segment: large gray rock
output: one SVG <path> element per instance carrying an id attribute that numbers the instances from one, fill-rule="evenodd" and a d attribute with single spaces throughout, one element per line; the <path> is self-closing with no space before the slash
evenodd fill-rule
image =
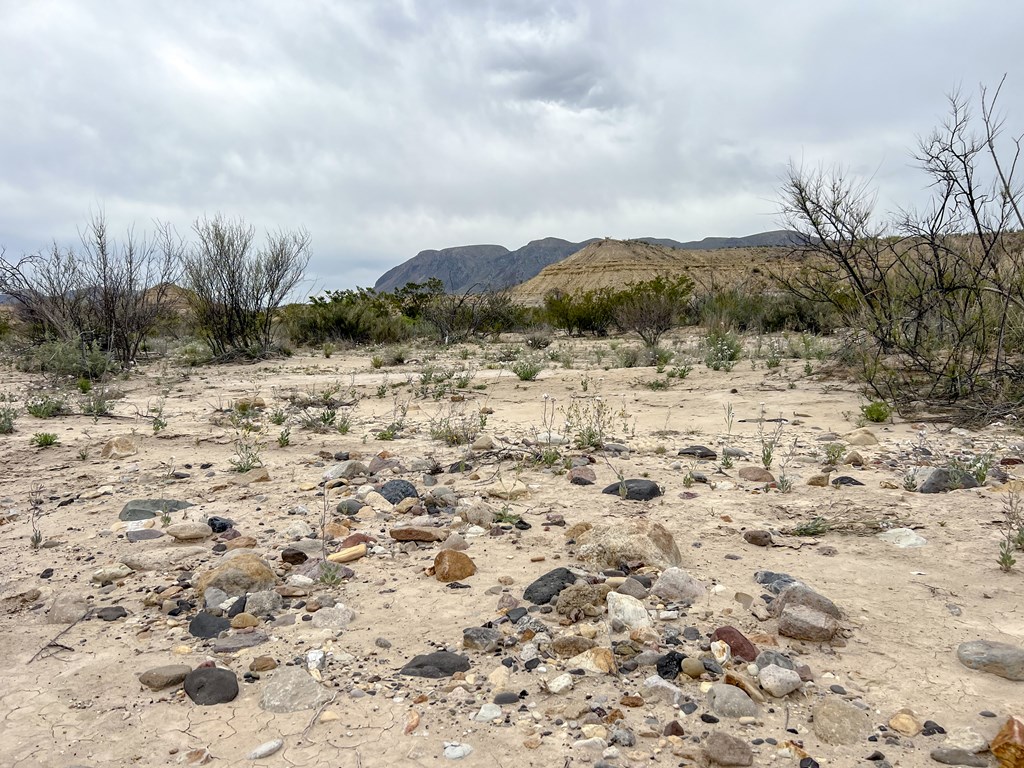
<path id="1" fill-rule="evenodd" d="M 274 613 L 280 609 L 283 603 L 281 596 L 275 590 L 262 590 L 248 594 L 246 602 L 246 612 L 261 618 Z"/>
<path id="2" fill-rule="evenodd" d="M 119 514 L 119 520 L 124 521 L 134 521 L 150 519 L 161 516 L 165 513 L 171 514 L 193 505 L 189 502 L 181 500 L 161 499 L 136 499 L 126 503 Z"/>
<path id="3" fill-rule="evenodd" d="M 79 620 L 85 615 L 88 609 L 88 605 L 84 597 L 69 592 L 62 592 L 56 595 L 47 613 L 47 622 L 54 624 L 70 624 Z"/>
<path id="4" fill-rule="evenodd" d="M 984 640 L 961 643 L 957 649 L 957 657 L 962 664 L 971 669 L 987 672 L 1014 681 L 1024 681 L 1024 648 L 1006 643 Z"/>
<path id="5" fill-rule="evenodd" d="M 275 713 L 286 713 L 314 709 L 330 700 L 333 694 L 311 677 L 303 667 L 280 667 L 273 672 L 269 681 L 265 684 L 260 699 L 260 708 Z"/>
<path id="6" fill-rule="evenodd" d="M 230 702 L 237 697 L 239 690 L 236 675 L 229 670 L 215 667 L 201 667 L 190 672 L 184 679 L 184 691 L 195 704 L 206 706 Z"/>
<path id="7" fill-rule="evenodd" d="M 770 612 L 775 616 L 780 616 L 786 607 L 797 605 L 808 607 L 837 619 L 841 619 L 841 613 L 838 607 L 829 599 L 805 585 L 799 584 L 794 584 L 783 589 L 770 605 Z"/>
<path id="8" fill-rule="evenodd" d="M 606 597 L 609 621 L 613 626 L 617 622 L 630 630 L 653 626 L 653 623 L 646 609 L 641 601 L 631 596 L 614 592 L 609 592 Z"/>
<path id="9" fill-rule="evenodd" d="M 953 490 L 977 488 L 979 484 L 973 476 L 968 473 L 939 467 L 927 467 L 918 469 L 915 475 L 918 482 L 917 490 L 921 493 L 941 493 Z"/>
<path id="10" fill-rule="evenodd" d="M 354 460 L 347 460 L 333 466 L 324 471 L 322 478 L 326 481 L 341 479 L 345 479 L 350 480 L 359 476 L 364 476 L 368 474 L 368 467 L 360 461 Z"/>
<path id="11" fill-rule="evenodd" d="M 333 607 L 322 608 L 313 614 L 311 623 L 314 628 L 346 629 L 355 617 L 355 612 L 351 609 L 341 604 L 339 604 Z"/>
<path id="12" fill-rule="evenodd" d="M 490 652 L 498 648 L 502 640 L 502 635 L 500 631 L 496 629 L 483 627 L 471 627 L 463 630 L 463 648 L 471 650 L 477 650 L 485 652 Z"/>
<path id="13" fill-rule="evenodd" d="M 813 642 L 828 642 L 835 636 L 839 629 L 839 623 L 830 615 L 802 605 L 790 605 L 785 608 L 779 618 L 778 631 L 780 635 L 795 639 Z"/>
<path id="14" fill-rule="evenodd" d="M 666 600 L 694 602 L 706 594 L 706 589 L 703 584 L 678 567 L 672 567 L 663 571 L 651 589 L 653 594 Z"/>
<path id="15" fill-rule="evenodd" d="M 795 670 L 782 667 L 775 664 L 771 664 L 759 670 L 758 680 L 762 688 L 774 697 L 783 697 L 800 688 L 802 681 L 800 676 Z"/>
<path id="16" fill-rule="evenodd" d="M 577 540 L 579 557 L 601 568 L 618 568 L 622 562 L 641 562 L 647 565 L 664 568 L 682 565 L 682 556 L 672 534 L 661 524 L 641 519 L 636 521 L 596 525 L 578 535 Z"/>
<path id="17" fill-rule="evenodd" d="M 831 745 L 850 745 L 865 739 L 871 729 L 868 714 L 847 701 L 837 698 L 827 698 L 812 707 L 813 729 L 818 738 Z"/>
<path id="18" fill-rule="evenodd" d="M 758 707 L 743 690 L 735 686 L 721 683 L 717 683 L 711 686 L 707 694 L 708 707 L 716 714 L 725 717 L 733 718 L 748 717 L 756 717 L 758 713 Z"/>
<path id="19" fill-rule="evenodd" d="M 176 665 L 166 665 L 149 669 L 139 675 L 139 682 L 153 690 L 160 690 L 183 682 L 192 669 L 189 665 L 180 664 Z"/>
<path id="20" fill-rule="evenodd" d="M 720 731 L 715 731 L 708 736 L 703 745 L 703 752 L 706 760 L 712 765 L 729 766 L 751 766 L 753 762 L 753 753 L 747 742 L 739 738 Z"/>

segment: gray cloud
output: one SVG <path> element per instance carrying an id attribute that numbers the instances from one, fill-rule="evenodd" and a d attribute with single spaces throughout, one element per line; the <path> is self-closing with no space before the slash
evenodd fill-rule
<path id="1" fill-rule="evenodd" d="M 924 183 L 908 155 L 916 138 L 943 118 L 945 93 L 961 84 L 967 91 L 1010 74 L 1002 102 L 1014 125 L 1024 124 L 1024 78 L 1012 69 L 1024 8 L 993 1 L 920 0 L 831 3 L 791 0 L 768 4 L 593 1 L 533 2 L 268 2 L 83 3 L 61 0 L 5 5 L 0 33 L 0 168 L 0 243 L 13 252 L 36 250 L 54 238 L 71 241 L 91 209 L 101 207 L 117 227 L 166 218 L 184 232 L 196 216 L 217 211 L 245 217 L 262 228 L 306 226 L 314 235 L 313 283 L 331 288 L 366 284 L 419 250 L 483 241 L 518 247 L 531 238 L 658 235 L 680 239 L 744 234 L 775 227 L 775 190 L 788 160 L 839 163 L 874 178 L 882 206 L 921 200 Z"/>

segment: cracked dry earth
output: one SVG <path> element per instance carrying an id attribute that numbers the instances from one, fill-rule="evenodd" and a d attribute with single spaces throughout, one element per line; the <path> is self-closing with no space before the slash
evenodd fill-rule
<path id="1" fill-rule="evenodd" d="M 535 382 L 521 382 L 506 369 L 485 367 L 493 346 L 378 371 L 359 353 L 185 371 L 155 363 L 118 382 L 112 417 L 19 418 L 15 433 L 1 440 L 0 637 L 4 649 L 0 693 L 0 765 L 22 768 L 80 766 L 247 765 L 285 766 L 570 765 L 935 765 L 933 750 L 975 738 L 973 764 L 998 765 L 984 745 L 1024 704 L 1024 683 L 961 665 L 955 651 L 964 641 L 989 640 L 1024 646 L 1023 565 L 1005 575 L 995 565 L 1008 488 L 1015 488 L 1022 437 L 1013 424 L 968 431 L 933 422 L 856 425 L 862 401 L 854 384 L 801 374 L 803 360 L 770 371 L 743 360 L 731 374 L 698 367 L 664 391 L 645 388 L 655 369 L 600 369 L 591 354 L 594 344 L 561 342 L 574 367 L 550 365 Z M 205 606 L 196 581 L 233 554 L 224 535 L 129 541 L 118 513 L 135 498 L 190 501 L 170 523 L 225 517 L 273 571 L 284 603 L 250 628 L 233 628 L 210 640 L 190 635 L 190 621 Z M 829 641 L 785 637 L 767 603 L 774 595 L 754 575 L 766 571 L 789 574 L 839 607 L 838 629 Z M 604 594 L 568 613 L 523 599 L 528 585 L 560 566 L 571 568 L 579 583 L 639 586 L 640 616 L 609 615 Z M 673 538 L 680 568 L 700 584 L 688 599 L 648 594 L 671 562 L 642 562 L 632 550 L 615 555 L 614 538 L 645 522 L 660 524 Z M 304 581 L 280 555 L 289 546 L 317 555 L 325 487 L 336 537 L 325 545 L 331 554 L 353 533 L 365 533 L 366 555 L 349 560 L 339 584 Z M 239 694 L 227 703 L 197 706 L 178 684 L 154 691 L 139 682 L 140 673 L 168 664 L 223 666 L 238 676 Z M 565 412 L 595 409 L 598 399 L 611 409 L 606 451 L 561 446 L 558 464 L 530 460 L 538 435 L 565 431 Z M 982 487 L 925 495 L 905 488 L 905 476 L 956 457 L 992 454 L 994 465 Z M 758 685 L 758 669 L 711 635 L 733 626 L 760 650 L 783 653 L 802 674 L 798 689 L 776 698 Z M 328 698 L 296 703 L 297 711 L 275 713 L 260 707 L 264 691 L 290 664 L 306 670 L 309 651 L 326 651 L 326 664 L 313 671 Z M 476 572 L 445 584 L 431 571 L 441 543 L 396 541 L 390 531 L 412 523 L 459 533 Z M 247 398 L 261 398 L 250 419 L 262 427 L 264 480 L 231 471 L 238 424 L 229 409 Z M 332 393 L 352 422 L 347 434 L 304 429 L 301 404 Z M 465 655 L 470 669 L 434 679 L 398 674 L 414 656 L 436 651 Z M 823 736 L 821 705 L 831 700 L 851 705 L 863 719 L 843 744 Z M 760 467 L 761 438 L 778 428 L 760 417 L 784 418 L 771 472 L 793 482 L 788 494 L 742 470 Z M 754 714 L 731 718 L 709 704 L 709 689 L 724 682 L 745 690 Z M 845 475 L 863 485 L 810 485 L 832 443 L 864 460 L 835 467 L 828 480 Z M 441 424 L 479 425 L 481 409 L 487 416 L 475 450 L 431 438 Z M 428 367 L 475 367 L 470 386 L 457 390 L 422 380 Z M 664 493 L 647 502 L 601 491 L 621 479 L 651 479 Z M 372 490 L 397 477 L 413 483 L 419 502 L 393 506 Z M 332 599 L 356 613 L 344 628 L 306 619 Z M 463 649 L 463 630 L 488 626 L 501 634 L 494 650 Z M 324 483 L 346 454 L 379 472 Z M 658 673 L 670 651 L 699 661 L 697 676 Z M 925 542 L 905 549 L 878 537 L 890 529 L 910 529 Z M 218 642 L 263 632 L 265 642 L 232 652 L 215 652 Z M 613 544 L 587 548 L 582 524 L 608 528 Z M 126 560 L 135 564 L 106 585 L 92 580 L 96 570 Z M 562 459 L 594 472 L 592 485 L 570 484 Z M 143 414 L 161 397 L 167 428 L 156 434 Z M 121 436 L 133 445 L 122 458 L 102 458 L 103 446 Z M 376 440 L 406 403 L 408 410 L 393 441 Z M 29 437 L 44 430 L 58 434 L 58 446 L 36 450 Z M 706 445 L 720 457 L 702 460 L 676 454 L 691 445 Z M 30 545 L 33 494 L 44 542 L 37 550 Z M 796 536 L 793 530 L 820 517 L 829 524 L 815 536 Z M 6 371 L 7 390 L 23 392 L 35 381 Z M 271 657 L 278 668 L 249 673 L 256 657 Z M 252 750 L 279 739 L 280 749 L 251 761 Z M 126 616 L 102 621 L 98 611 L 123 606 Z M 747 452 L 721 468 L 724 447 Z M 899 730 L 888 723 L 904 707 L 912 711 Z M 436 471 L 463 460 L 472 466 L 464 472 Z M 729 434 L 723 412 L 729 403 L 736 418 Z M 555 652 L 567 646 L 600 663 Z M 334 506 L 348 497 L 359 499 L 342 514 Z M 285 425 L 291 428 L 289 446 L 276 443 Z M 270 423 L 279 408 L 286 425 Z"/>

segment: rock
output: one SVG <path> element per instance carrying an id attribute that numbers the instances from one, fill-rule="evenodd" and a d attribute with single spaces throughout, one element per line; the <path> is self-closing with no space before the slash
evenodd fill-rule
<path id="1" fill-rule="evenodd" d="M 550 693 L 555 694 L 559 694 L 564 693 L 572 689 L 574 685 L 574 681 L 573 676 L 567 673 L 563 673 L 545 681 L 545 686 Z"/>
<path id="2" fill-rule="evenodd" d="M 680 670 L 689 677 L 693 679 L 699 679 L 706 671 L 704 664 L 700 659 L 693 657 L 687 657 L 681 661 Z"/>
<path id="3" fill-rule="evenodd" d="M 770 532 L 765 530 L 749 530 L 744 532 L 743 537 L 746 542 L 752 545 L 762 547 L 766 547 L 771 545 L 773 540 Z"/>
<path id="4" fill-rule="evenodd" d="M 548 572 L 531 583 L 524 592 L 524 599 L 534 604 L 541 605 L 546 605 L 566 587 L 576 582 L 576 576 L 566 568 L 560 567 Z"/>
<path id="5" fill-rule="evenodd" d="M 439 651 L 416 656 L 400 669 L 398 674 L 435 679 L 449 677 L 457 672 L 464 672 L 470 669 L 469 659 L 460 655 L 444 651 Z"/>
<path id="6" fill-rule="evenodd" d="M 585 486 L 593 485 L 596 481 L 596 473 L 590 466 L 582 466 L 580 467 L 574 467 L 567 472 L 567 478 L 572 485 Z"/>
<path id="7" fill-rule="evenodd" d="M 738 474 L 739 478 L 746 481 L 760 483 L 773 483 L 777 480 L 772 473 L 767 470 L 760 467 L 752 466 L 747 466 L 739 469 Z"/>
<path id="8" fill-rule="evenodd" d="M 134 439 L 129 436 L 119 436 L 111 439 L 106 442 L 101 450 L 101 454 L 102 458 L 107 459 L 120 460 L 134 455 L 138 453 L 138 447 Z"/>
<path id="9" fill-rule="evenodd" d="M 476 567 L 472 559 L 464 553 L 459 551 L 442 549 L 434 558 L 434 574 L 436 579 L 444 584 L 465 579 L 476 573 Z"/>
<path id="10" fill-rule="evenodd" d="M 463 648 L 469 650 L 477 650 L 485 652 L 490 652 L 498 648 L 502 640 L 502 635 L 500 631 L 496 629 L 483 627 L 471 627 L 463 630 Z"/>
<path id="11" fill-rule="evenodd" d="M 456 532 L 451 532 L 441 545 L 441 549 L 449 549 L 457 551 L 464 551 L 469 548 L 469 544 L 462 535 Z"/>
<path id="12" fill-rule="evenodd" d="M 427 542 L 444 541 L 449 533 L 448 528 L 438 528 L 419 526 L 402 526 L 398 527 L 393 527 L 388 531 L 391 538 L 397 541 L 410 541 Z"/>
<path id="13" fill-rule="evenodd" d="M 272 670 L 278 667 L 278 662 L 272 657 L 267 655 L 263 655 L 255 658 L 249 665 L 249 671 L 260 672 Z"/>
<path id="14" fill-rule="evenodd" d="M 677 707 L 684 699 L 684 695 L 682 691 L 679 687 L 657 675 L 652 675 L 644 680 L 643 687 L 647 692 L 646 697 L 647 701 L 660 700 Z"/>
<path id="15" fill-rule="evenodd" d="M 125 532 L 126 540 L 130 543 L 137 543 L 143 541 L 151 540 L 163 537 L 164 535 L 163 531 L 153 528 L 147 528 L 149 529 L 129 530 Z"/>
<path id="16" fill-rule="evenodd" d="M 786 668 L 775 664 L 771 664 L 759 670 L 758 681 L 763 689 L 776 698 L 781 698 L 799 689 L 803 682 L 799 674 L 795 670 Z"/>
<path id="17" fill-rule="evenodd" d="M 258 631 L 248 631 L 250 632 L 234 633 L 224 638 L 215 639 L 212 644 L 212 652 L 216 654 L 229 654 L 267 642 L 269 638 L 265 633 Z"/>
<path id="18" fill-rule="evenodd" d="M 714 731 L 705 739 L 702 749 L 705 759 L 713 765 L 730 766 L 751 766 L 753 762 L 753 754 L 749 745 L 743 740 L 720 731 Z"/>
<path id="19" fill-rule="evenodd" d="M 271 478 L 267 467 L 258 467 L 245 472 L 231 475 L 230 482 L 237 486 L 246 486 L 253 483 L 264 482 L 269 482 Z"/>
<path id="20" fill-rule="evenodd" d="M 719 628 L 714 631 L 711 637 L 712 640 L 725 642 L 729 646 L 732 656 L 748 662 L 753 662 L 757 657 L 758 653 L 757 649 L 739 630 L 734 627 L 728 625 Z"/>
<path id="21" fill-rule="evenodd" d="M 174 565 L 197 556 L 208 554 L 209 550 L 202 546 L 190 546 L 178 544 L 174 544 L 159 548 L 147 548 L 140 551 L 129 552 L 120 558 L 122 564 L 134 571 L 170 570 Z"/>
<path id="22" fill-rule="evenodd" d="M 984 758 L 959 748 L 941 746 L 932 749 L 930 753 L 931 759 L 939 763 L 956 766 L 974 766 L 978 768 L 984 768 L 989 765 L 989 761 Z M 1008 768 L 1010 764 L 1006 764 Z"/>
<path id="23" fill-rule="evenodd" d="M 245 611 L 257 617 L 264 617 L 272 614 L 281 609 L 282 603 L 282 599 L 280 594 L 273 590 L 264 590 L 251 593 L 247 597 Z"/>
<path id="24" fill-rule="evenodd" d="M 980 485 L 973 476 L 967 473 L 939 467 L 922 467 L 915 472 L 918 493 L 942 493 L 954 490 L 976 488 Z"/>
<path id="25" fill-rule="evenodd" d="M 907 528 L 895 528 L 876 534 L 876 538 L 891 544 L 899 548 L 911 548 L 924 546 L 927 542 L 925 538 L 919 535 L 911 529 Z"/>
<path id="26" fill-rule="evenodd" d="M 165 530 L 166 534 L 180 541 L 186 541 L 201 540 L 212 536 L 213 532 L 210 526 L 205 523 L 195 522 L 182 522 L 168 526 Z"/>
<path id="27" fill-rule="evenodd" d="M 717 459 L 717 453 L 703 445 L 693 445 L 680 450 L 677 455 L 695 458 L 705 460 L 713 460 Z"/>
<path id="28" fill-rule="evenodd" d="M 220 633 L 228 630 L 231 625 L 229 619 L 211 614 L 205 611 L 201 611 L 190 621 L 189 628 L 189 633 L 194 637 L 205 639 L 217 637 Z"/>
<path id="29" fill-rule="evenodd" d="M 828 487 L 829 483 L 829 473 L 815 473 L 807 478 L 806 485 L 813 487 Z"/>
<path id="30" fill-rule="evenodd" d="M 224 533 L 234 527 L 234 522 L 230 519 L 217 516 L 210 516 L 206 522 L 210 527 L 214 534 L 219 534 Z"/>
<path id="31" fill-rule="evenodd" d="M 674 681 L 680 673 L 682 664 L 689 658 L 678 652 L 671 651 L 657 658 L 655 665 L 658 676 L 669 681 Z M 700 663 L 702 674 L 704 670 L 703 664 L 696 659 L 693 660 Z"/>
<path id="32" fill-rule="evenodd" d="M 603 568 L 618 568 L 622 562 L 641 562 L 650 566 L 665 568 L 682 565 L 682 557 L 672 534 L 663 525 L 643 519 L 620 523 L 595 525 L 577 536 L 579 558 Z"/>
<path id="33" fill-rule="evenodd" d="M 443 754 L 446 759 L 457 760 L 462 759 L 468 756 L 474 751 L 472 745 L 456 742 L 444 742 Z"/>
<path id="34" fill-rule="evenodd" d="M 587 638 L 577 635 L 563 635 L 554 639 L 551 644 L 551 650 L 557 656 L 564 658 L 577 656 L 592 648 L 596 647 L 596 642 L 592 639 Z"/>
<path id="35" fill-rule="evenodd" d="M 354 619 L 356 614 L 353 610 L 341 604 L 332 607 L 322 608 L 315 612 L 311 621 L 312 626 L 316 628 L 345 629 Z"/>
<path id="36" fill-rule="evenodd" d="M 362 542 L 340 550 L 328 556 L 327 560 L 332 563 L 342 563 L 351 562 L 366 556 L 368 549 L 366 542 Z"/>
<path id="37" fill-rule="evenodd" d="M 758 713 L 758 707 L 744 691 L 735 686 L 722 683 L 716 683 L 711 686 L 707 693 L 708 706 L 714 713 L 723 717 L 735 718 L 746 717 L 756 717 Z"/>
<path id="38" fill-rule="evenodd" d="M 122 563 L 112 565 L 104 566 L 95 570 L 91 575 L 91 581 L 102 585 L 115 582 L 125 578 L 133 572 L 130 567 Z"/>
<path id="39" fill-rule="evenodd" d="M 640 501 L 648 501 L 662 495 L 661 489 L 654 481 L 643 479 L 627 479 L 613 484 L 603 489 L 602 493 L 616 495 L 627 500 Z"/>
<path id="40" fill-rule="evenodd" d="M 333 696 L 326 688 L 319 683 L 302 667 L 280 667 L 275 670 L 261 693 L 259 704 L 263 710 L 276 713 L 286 713 L 314 709 L 331 700 Z"/>
<path id="41" fill-rule="evenodd" d="M 865 739 L 870 730 L 870 723 L 868 714 L 845 700 L 829 696 L 811 707 L 813 720 L 812 728 L 818 738 L 831 745 L 851 745 Z"/>
<path id="42" fill-rule="evenodd" d="M 651 589 L 651 593 L 665 600 L 674 601 L 685 601 L 691 603 L 695 602 L 706 594 L 706 589 L 703 584 L 678 567 L 670 567 L 663 571 Z"/>
<path id="43" fill-rule="evenodd" d="M 639 581 L 632 577 L 628 577 L 614 590 L 619 593 L 631 596 L 640 600 L 646 599 L 650 594 L 648 589 Z"/>
<path id="44" fill-rule="evenodd" d="M 184 679 L 184 689 L 189 698 L 197 705 L 207 706 L 230 702 L 238 696 L 239 689 L 236 675 L 229 670 L 215 667 L 201 667 L 191 671 Z"/>
<path id="45" fill-rule="evenodd" d="M 346 498 L 341 500 L 340 500 L 336 506 L 336 510 L 339 515 L 353 516 L 359 513 L 364 506 L 363 502 L 361 500 L 354 498 Z"/>
<path id="46" fill-rule="evenodd" d="M 861 447 L 877 445 L 879 440 L 870 429 L 863 427 L 854 430 L 844 435 L 844 438 L 849 445 Z"/>
<path id="47" fill-rule="evenodd" d="M 245 553 L 235 556 L 199 576 L 195 583 L 196 590 L 201 597 L 207 588 L 214 587 L 223 591 L 230 596 L 241 596 L 248 593 L 270 589 L 277 585 L 277 577 L 265 561 L 255 554 Z"/>
<path id="48" fill-rule="evenodd" d="M 168 687 L 181 684 L 192 670 L 191 666 L 183 664 L 179 665 L 166 665 L 153 668 L 139 674 L 138 678 L 140 683 L 153 690 L 161 690 Z"/>
<path id="49" fill-rule="evenodd" d="M 1006 722 L 992 741 L 989 750 L 1000 760 L 1000 768 L 1024 768 L 1024 718 L 1017 716 L 1012 716 Z"/>
<path id="50" fill-rule="evenodd" d="M 889 728 L 904 736 L 911 737 L 918 735 L 923 729 L 923 725 L 912 710 L 904 708 L 898 711 L 889 719 L 888 724 Z"/>
<path id="51" fill-rule="evenodd" d="M 572 657 L 565 662 L 567 669 L 581 669 L 596 674 L 614 674 L 618 672 L 613 652 L 609 648 L 593 647 L 576 656 Z"/>
<path id="52" fill-rule="evenodd" d="M 980 640 L 961 643 L 957 649 L 957 656 L 962 665 L 970 669 L 984 671 L 1012 681 L 1024 681 L 1024 647 L 993 641 Z"/>
<path id="53" fill-rule="evenodd" d="M 483 705 L 473 718 L 476 722 L 489 722 L 503 717 L 503 713 L 500 706 L 492 703 L 488 703 Z"/>
<path id="54" fill-rule="evenodd" d="M 287 547 L 281 551 L 281 561 L 294 565 L 299 565 L 307 561 L 309 558 L 308 554 L 294 547 Z"/>
<path id="55" fill-rule="evenodd" d="M 786 607 L 799 605 L 815 610 L 837 619 L 841 619 L 841 613 L 838 607 L 826 597 L 804 585 L 793 582 L 792 578 L 784 574 L 776 574 L 790 580 L 789 584 L 777 592 L 778 596 L 770 605 L 770 610 L 773 615 L 778 617 Z M 771 585 L 768 590 L 772 591 Z"/>
<path id="56" fill-rule="evenodd" d="M 778 633 L 783 636 L 795 639 L 816 642 L 829 642 L 839 630 L 839 624 L 832 616 L 803 605 L 791 605 L 784 608 L 779 618 L 778 627 Z"/>
<path id="57" fill-rule="evenodd" d="M 846 487 L 863 486 L 864 483 L 852 477 L 845 475 L 841 475 L 831 480 L 831 485 L 835 487 Z"/>
<path id="58" fill-rule="evenodd" d="M 471 450 L 478 451 L 486 451 L 495 449 L 497 444 L 495 442 L 494 438 L 486 434 L 481 434 L 471 444 Z"/>
<path id="59" fill-rule="evenodd" d="M 246 759 L 251 760 L 256 760 L 265 758 L 274 754 L 282 748 L 284 744 L 284 740 L 279 738 L 264 743 L 258 746 L 249 753 Z"/>
<path id="60" fill-rule="evenodd" d="M 368 469 L 366 465 L 359 461 L 355 460 L 347 460 L 333 466 L 324 471 L 322 478 L 325 481 L 329 481 L 341 479 L 351 480 L 356 477 L 368 475 Z"/>
<path id="61" fill-rule="evenodd" d="M 408 481 L 403 479 L 394 479 L 386 482 L 381 486 L 379 493 L 388 501 L 393 504 L 398 504 L 406 499 L 415 499 L 419 497 L 418 491 L 414 485 Z"/>
<path id="62" fill-rule="evenodd" d="M 125 617 L 129 614 L 123 606 L 105 606 L 95 612 L 96 617 L 104 621 L 112 622 Z"/>
<path id="63" fill-rule="evenodd" d="M 166 513 L 171 514 L 191 506 L 189 502 L 177 500 L 163 499 L 136 499 L 126 503 L 119 514 L 119 520 L 128 522 L 156 518 Z"/>
<path id="64" fill-rule="evenodd" d="M 652 626 L 653 622 L 643 604 L 638 600 L 628 595 L 613 592 L 609 592 L 606 597 L 606 601 L 610 624 L 617 622 L 631 630 Z"/>
<path id="65" fill-rule="evenodd" d="M 958 728 L 954 728 L 949 731 L 945 742 L 943 746 L 962 749 L 972 753 L 984 752 L 990 748 L 989 741 L 968 726 Z"/>
<path id="66" fill-rule="evenodd" d="M 243 612 L 237 614 L 230 619 L 230 626 L 234 629 L 245 629 L 259 626 L 260 620 L 255 616 L 247 612 Z"/>

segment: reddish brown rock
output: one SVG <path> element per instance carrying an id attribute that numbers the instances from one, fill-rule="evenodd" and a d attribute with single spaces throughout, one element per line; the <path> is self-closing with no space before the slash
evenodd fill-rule
<path id="1" fill-rule="evenodd" d="M 345 538 L 340 545 L 341 549 L 349 548 L 361 543 L 373 543 L 377 540 L 373 537 L 363 533 L 353 533 Z"/>
<path id="2" fill-rule="evenodd" d="M 752 466 L 739 468 L 738 476 L 745 481 L 760 483 L 774 483 L 776 480 L 772 473 L 760 467 Z"/>
<path id="3" fill-rule="evenodd" d="M 416 526 L 403 526 L 390 529 L 389 534 L 395 541 L 410 541 L 427 542 L 444 541 L 447 537 L 449 533 L 448 529 Z"/>
<path id="4" fill-rule="evenodd" d="M 439 552 L 434 561 L 434 575 L 437 580 L 446 583 L 461 580 L 473 575 L 476 571 L 476 566 L 468 556 L 459 551 L 446 549 Z"/>
<path id="5" fill-rule="evenodd" d="M 722 641 L 728 644 L 733 656 L 748 662 L 752 662 L 757 658 L 758 652 L 757 648 L 737 629 L 731 626 L 725 626 L 716 629 L 712 635 L 712 640 Z"/>
<path id="6" fill-rule="evenodd" d="M 582 486 L 593 485 L 596 481 L 596 475 L 593 469 L 588 466 L 582 467 L 575 467 L 566 472 L 570 483 Z"/>

